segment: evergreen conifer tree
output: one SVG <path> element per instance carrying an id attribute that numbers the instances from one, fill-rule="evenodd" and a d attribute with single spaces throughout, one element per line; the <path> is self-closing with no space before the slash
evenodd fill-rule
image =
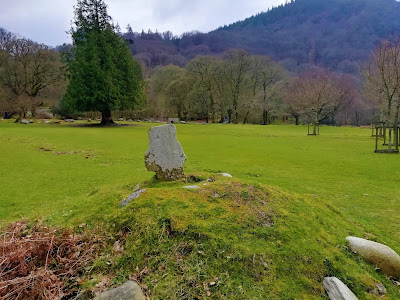
<path id="1" fill-rule="evenodd" d="M 134 109 L 141 105 L 145 101 L 144 84 L 140 66 L 131 54 L 126 42 L 117 34 L 111 18 L 107 12 L 107 5 L 101 0 L 78 0 L 75 12 L 74 26 L 71 30 L 75 51 L 68 61 L 69 85 L 63 101 L 63 105 L 78 111 L 99 111 L 103 114 L 101 124 L 108 125 L 113 123 L 111 112 L 115 110 Z"/>

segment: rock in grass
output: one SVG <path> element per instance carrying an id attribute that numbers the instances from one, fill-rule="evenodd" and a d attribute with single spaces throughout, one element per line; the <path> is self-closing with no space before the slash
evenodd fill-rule
<path id="1" fill-rule="evenodd" d="M 358 299 L 354 294 L 342 281 L 335 277 L 328 277 L 324 279 L 323 285 L 325 290 L 328 295 L 330 300 L 356 300 Z"/>
<path id="2" fill-rule="evenodd" d="M 379 296 L 382 296 L 386 294 L 387 293 L 387 289 L 381 284 L 379 282 L 377 285 L 376 283 L 376 287 L 375 289 L 371 291 L 371 295 L 372 294 Z"/>
<path id="3" fill-rule="evenodd" d="M 151 128 L 148 132 L 149 138 L 149 148 L 145 155 L 145 163 L 147 170 L 156 172 L 156 175 L 159 180 L 168 181 L 173 181 L 181 179 L 184 175 L 183 170 L 183 166 L 186 160 L 186 156 L 183 151 L 181 144 L 177 140 L 177 135 L 176 128 L 173 124 L 165 125 Z"/>
<path id="4" fill-rule="evenodd" d="M 358 254 L 374 265 L 379 268 L 388 276 L 399 278 L 400 276 L 400 257 L 394 250 L 387 246 L 382 244 L 367 240 L 355 237 L 347 237 L 346 239 L 349 243 L 349 247 L 353 252 Z"/>
<path id="5" fill-rule="evenodd" d="M 23 124 L 27 124 L 31 123 L 27 120 L 24 119 L 20 121 L 22 122 L 21 123 Z"/>
<path id="6" fill-rule="evenodd" d="M 230 178 L 234 177 L 228 173 L 221 173 L 220 175 L 224 177 Z"/>
<path id="7" fill-rule="evenodd" d="M 198 190 L 199 188 L 199 186 L 197 185 L 193 185 L 195 186 L 186 186 L 182 187 L 185 189 L 192 190 Z"/>
<path id="8" fill-rule="evenodd" d="M 128 281 L 121 286 L 111 290 L 103 293 L 96 297 L 95 300 L 117 300 L 115 299 L 122 300 L 145 300 L 145 297 L 140 287 L 136 282 L 132 281 Z"/>
<path id="9" fill-rule="evenodd" d="M 143 190 L 138 190 L 133 193 L 123 200 L 120 204 L 121 207 L 125 207 L 126 206 L 133 200 L 137 198 L 142 194 L 147 191 L 145 190 L 147 189 L 141 189 Z"/>

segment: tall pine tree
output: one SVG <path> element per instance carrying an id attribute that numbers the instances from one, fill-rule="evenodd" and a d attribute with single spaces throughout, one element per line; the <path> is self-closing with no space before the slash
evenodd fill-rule
<path id="1" fill-rule="evenodd" d="M 111 112 L 116 110 L 135 109 L 143 103 L 145 99 L 144 84 L 140 65 L 132 56 L 126 43 L 116 32 L 111 18 L 107 12 L 107 5 L 101 0 L 78 0 L 75 10 L 74 26 L 71 31 L 75 51 L 68 61 L 69 79 L 69 85 L 63 102 L 64 106 L 80 111 L 99 111 L 103 114 L 101 124 L 108 125 L 113 123 Z"/>

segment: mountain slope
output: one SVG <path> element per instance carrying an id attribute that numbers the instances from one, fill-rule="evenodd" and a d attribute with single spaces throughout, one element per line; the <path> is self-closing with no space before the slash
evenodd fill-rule
<path id="1" fill-rule="evenodd" d="M 300 71 L 311 65 L 316 65 L 343 72 L 357 74 L 359 62 L 365 60 L 368 54 L 379 40 L 386 37 L 391 33 L 400 33 L 400 3 L 394 0 L 297 0 L 233 24 L 218 29 L 207 34 L 196 32 L 185 34 L 178 39 L 164 39 L 159 33 L 135 35 L 135 43 L 141 46 L 136 50 L 136 54 L 149 60 L 155 60 L 150 64 L 155 65 L 155 61 L 161 61 L 165 64 L 169 63 L 168 52 L 161 49 L 163 47 L 152 47 L 147 45 L 149 40 L 159 39 L 169 50 L 176 49 L 175 58 L 172 62 L 177 61 L 176 55 L 180 55 L 179 64 L 183 63 L 182 57 L 190 59 L 197 55 L 208 55 L 219 54 L 230 48 L 241 48 L 255 54 L 266 54 L 281 62 L 291 71 Z"/>

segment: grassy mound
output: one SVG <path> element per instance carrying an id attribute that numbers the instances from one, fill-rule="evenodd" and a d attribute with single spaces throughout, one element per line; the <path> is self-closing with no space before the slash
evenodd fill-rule
<path id="1" fill-rule="evenodd" d="M 102 230 L 109 235 L 109 251 L 94 263 L 92 274 L 98 274 L 85 282 L 87 289 L 105 278 L 113 278 L 115 285 L 129 278 L 138 280 L 151 299 L 244 299 L 326 299 L 321 282 L 325 276 L 336 276 L 349 286 L 360 299 L 378 299 L 368 292 L 374 289 L 377 283 L 383 283 L 388 289 L 388 295 L 397 300 L 400 296 L 400 290 L 370 265 L 349 252 L 346 246 L 345 237 L 351 235 L 372 238 L 359 224 L 352 223 L 336 210 L 312 197 L 303 197 L 286 193 L 279 189 L 263 186 L 257 183 L 246 183 L 216 176 L 216 181 L 199 183 L 200 189 L 196 191 L 185 190 L 182 183 L 150 183 L 145 193 L 126 207 L 104 219 Z"/>

